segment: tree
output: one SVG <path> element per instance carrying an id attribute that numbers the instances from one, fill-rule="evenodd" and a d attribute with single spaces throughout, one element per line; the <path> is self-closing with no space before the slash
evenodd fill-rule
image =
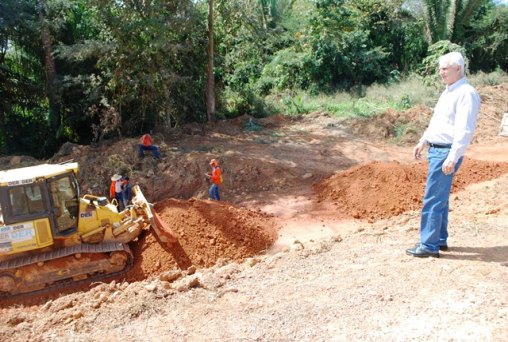
<path id="1" fill-rule="evenodd" d="M 424 12 L 426 24 L 426 36 L 429 44 L 433 44 L 440 40 L 450 40 L 460 44 L 464 38 L 464 29 L 469 23 L 475 11 L 485 0 L 424 0 Z"/>
<path id="2" fill-rule="evenodd" d="M 295 41 L 295 36 L 298 30 L 302 31 L 306 20 L 300 20 L 304 16 L 293 12 L 294 0 L 232 0 L 230 1 L 218 1 L 215 24 L 216 48 L 215 60 L 216 64 L 215 74 L 218 91 L 218 104 L 222 115 L 231 116 L 246 114 L 262 116 L 264 108 L 258 81 L 262 77 L 264 66 L 272 60 L 277 52 L 290 47 Z M 299 1 L 304 4 L 308 1 Z M 312 7 L 308 3 L 307 8 Z"/>
<path id="3" fill-rule="evenodd" d="M 508 6 L 504 5 L 496 5 L 492 3 L 485 3 L 477 12 L 474 19 L 471 24 L 471 28 L 465 38 L 465 46 L 471 53 L 471 70 L 474 71 L 482 70 L 488 72 L 495 70 L 496 68 L 500 68 L 506 72 L 508 69 Z"/>
<path id="4" fill-rule="evenodd" d="M 39 47 L 41 46 L 40 25 L 33 2 L 26 0 L 5 0 L 0 2 L 0 65 L 0 152 L 7 154 L 27 154 L 38 157 L 45 157 L 53 151 L 48 150 L 48 133 L 51 129 L 47 124 L 47 101 L 44 91 L 44 68 L 40 58 L 43 54 Z"/>
<path id="5" fill-rule="evenodd" d="M 59 98 L 56 87 L 56 77 L 57 77 L 52 45 L 52 36 L 46 18 L 46 7 L 45 0 L 38 0 L 37 9 L 41 27 L 41 37 L 44 54 L 45 66 L 46 82 L 47 96 L 48 94 L 50 113 L 50 126 L 57 136 L 54 137 L 50 135 L 50 140 L 57 138 L 61 135 L 60 129 L 61 119 L 60 117 Z"/>
<path id="6" fill-rule="evenodd" d="M 96 75 L 98 82 L 96 86 L 102 90 L 102 100 L 96 104 L 98 114 L 117 113 L 123 134 L 136 134 L 157 127 L 166 127 L 180 125 L 188 121 L 206 121 L 206 109 L 203 92 L 205 88 L 206 48 L 206 30 L 202 16 L 196 9 L 193 1 L 176 1 L 116 2 L 92 0 L 97 9 L 96 14 L 102 26 L 101 31 L 100 52 L 96 66 L 101 72 Z"/>
<path id="7" fill-rule="evenodd" d="M 208 0 L 208 50 L 207 81 L 206 97 L 206 101 L 207 113 L 208 121 L 213 121 L 215 117 L 215 91 L 214 64 L 214 32 L 213 25 L 214 21 L 213 16 L 213 0 Z"/>
<path id="8" fill-rule="evenodd" d="M 311 20 L 308 34 L 312 51 L 313 60 L 317 62 L 312 72 L 314 81 L 323 89 L 334 89 L 338 88 L 347 89 L 353 88 L 357 89 L 376 81 L 384 81 L 389 76 L 392 66 L 387 61 L 390 53 L 384 46 L 376 44 L 371 35 L 371 23 L 368 19 L 367 12 L 357 5 L 357 1 L 339 0 L 318 0 L 316 4 L 316 10 Z"/>

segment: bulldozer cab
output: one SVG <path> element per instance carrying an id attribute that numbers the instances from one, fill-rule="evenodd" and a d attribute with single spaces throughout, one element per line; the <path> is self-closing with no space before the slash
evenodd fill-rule
<path id="1" fill-rule="evenodd" d="M 77 222 L 79 207 L 79 197 L 77 185 L 72 181 L 75 180 L 73 172 L 49 179 L 48 183 L 50 191 L 50 203 L 52 210 L 53 218 L 56 224 L 55 235 L 66 235 L 75 232 L 77 228 Z"/>
<path id="2" fill-rule="evenodd" d="M 61 165 L 51 165 L 47 164 L 5 171 L 0 171 L 0 252 L 7 252 L 7 253 L 44 247 L 52 244 L 54 238 L 64 237 L 75 232 L 78 226 L 79 190 L 76 177 L 77 169 L 76 163 Z"/>

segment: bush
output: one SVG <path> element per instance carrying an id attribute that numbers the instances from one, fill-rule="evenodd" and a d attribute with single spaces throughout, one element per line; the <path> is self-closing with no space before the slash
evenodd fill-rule
<path id="1" fill-rule="evenodd" d="M 498 85 L 504 83 L 508 83 L 508 74 L 501 69 L 497 69 L 495 72 L 489 73 L 479 72 L 475 74 L 468 77 L 470 83 L 474 86 L 491 86 Z"/>
<path id="2" fill-rule="evenodd" d="M 267 94 L 271 89 L 278 91 L 286 89 L 306 89 L 309 87 L 310 79 L 309 71 L 312 63 L 310 56 L 304 52 L 298 52 L 293 48 L 289 48 L 277 52 L 271 62 L 265 65 L 262 71 L 261 76 L 257 81 L 257 87 L 261 92 L 263 94 Z"/>
<path id="3" fill-rule="evenodd" d="M 234 91 L 227 87 L 222 93 L 220 99 L 221 104 L 219 107 L 221 110 L 217 112 L 217 116 L 220 117 L 232 118 L 246 114 L 256 117 L 263 117 L 273 112 L 269 104 L 265 103 L 264 99 L 259 96 L 253 91 L 246 87 L 244 91 Z"/>

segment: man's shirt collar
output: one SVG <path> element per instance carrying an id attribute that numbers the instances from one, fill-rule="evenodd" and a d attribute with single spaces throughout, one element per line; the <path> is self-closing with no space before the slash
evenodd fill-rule
<path id="1" fill-rule="evenodd" d="M 462 78 L 458 80 L 454 83 L 452 85 L 446 86 L 446 90 L 449 92 L 452 91 L 461 85 L 465 83 L 466 83 L 466 79 L 464 75 Z"/>

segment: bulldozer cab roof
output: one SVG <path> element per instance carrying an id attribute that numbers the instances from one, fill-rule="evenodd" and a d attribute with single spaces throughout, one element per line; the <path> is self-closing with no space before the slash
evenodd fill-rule
<path id="1" fill-rule="evenodd" d="M 41 178 L 47 179 L 62 174 L 72 171 L 77 175 L 78 169 L 78 163 L 72 162 L 74 163 L 58 164 L 45 164 L 2 171 L 0 171 L 0 186 L 14 186 L 33 183 L 37 180 Z"/>

